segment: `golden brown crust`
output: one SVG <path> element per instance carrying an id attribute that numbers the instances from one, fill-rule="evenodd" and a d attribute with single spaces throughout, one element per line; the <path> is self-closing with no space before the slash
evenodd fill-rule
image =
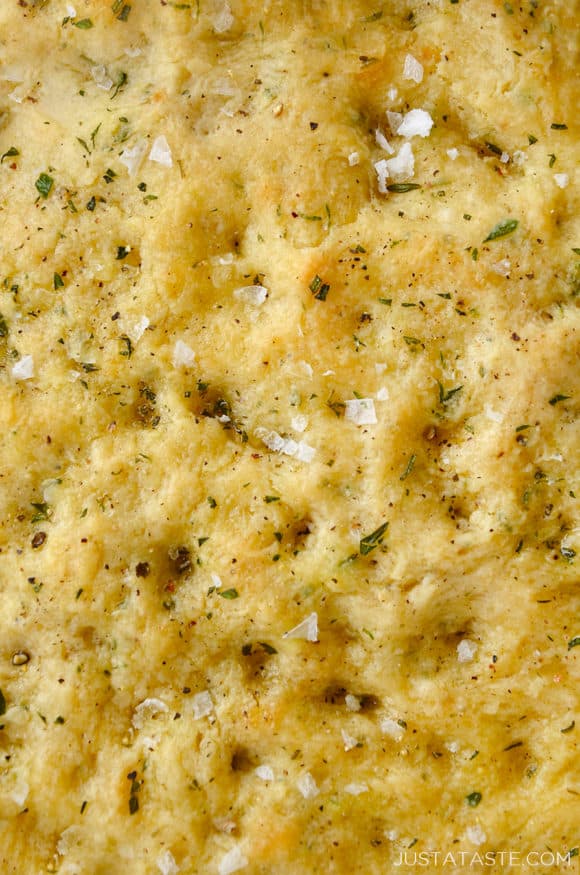
<path id="1" fill-rule="evenodd" d="M 221 873 L 378 873 L 416 870 L 415 853 L 456 853 L 456 871 L 469 871 L 472 854 L 518 852 L 521 872 L 537 871 L 529 852 L 565 853 L 579 845 L 576 778 L 578 475 L 577 459 L 579 238 L 575 160 L 577 156 L 575 3 L 417 2 L 204 0 L 182 3 L 143 1 L 6 2 L 0 5 L 1 274 L 0 535 L 3 586 L 0 665 L 0 860 L 5 873 Z M 400 188 L 382 194 L 375 163 L 393 158 L 377 141 L 377 129 L 400 157 L 410 143 L 415 169 L 384 181 Z M 433 130 L 407 139 L 392 132 L 386 112 L 428 112 Z M 402 76 L 407 54 L 422 66 L 421 82 Z"/>

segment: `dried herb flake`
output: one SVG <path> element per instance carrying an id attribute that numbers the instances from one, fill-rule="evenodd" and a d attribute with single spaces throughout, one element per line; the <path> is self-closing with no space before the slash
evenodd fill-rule
<path id="1" fill-rule="evenodd" d="M 385 534 L 388 528 L 388 521 L 379 526 L 373 533 L 362 538 L 359 546 L 360 552 L 363 556 L 367 555 L 379 545 L 382 543 Z"/>
<path id="2" fill-rule="evenodd" d="M 514 232 L 519 224 L 518 220 L 506 218 L 497 223 L 491 230 L 483 242 L 487 242 L 502 238 Z"/>
<path id="3" fill-rule="evenodd" d="M 48 196 L 53 186 L 54 182 L 53 178 L 46 173 L 41 173 L 35 182 L 35 186 L 37 190 L 42 197 L 46 199 Z"/>

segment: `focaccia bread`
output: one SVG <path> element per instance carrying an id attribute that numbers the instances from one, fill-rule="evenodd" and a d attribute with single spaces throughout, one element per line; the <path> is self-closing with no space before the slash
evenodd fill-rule
<path id="1" fill-rule="evenodd" d="M 575 870 L 580 842 L 578 549 L 578 312 L 580 236 L 577 187 L 578 3 L 561 0 L 187 0 L 2 0 L 0 7 L 0 577 L 0 861 L 5 875 L 157 875 L 332 875 L 382 875 L 397 871 L 538 871 Z"/>

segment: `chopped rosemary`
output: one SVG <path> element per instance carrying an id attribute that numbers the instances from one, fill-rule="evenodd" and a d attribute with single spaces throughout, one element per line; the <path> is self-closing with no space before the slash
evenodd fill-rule
<path id="1" fill-rule="evenodd" d="M 330 285 L 322 281 L 321 277 L 317 274 L 310 283 L 309 288 L 312 293 L 317 300 L 325 301 L 330 289 Z"/>
<path id="2" fill-rule="evenodd" d="M 492 241 L 507 236 L 515 231 L 519 224 L 518 220 L 506 218 L 497 223 L 491 230 L 483 242 Z"/>
<path id="3" fill-rule="evenodd" d="M 387 191 L 394 193 L 404 193 L 415 190 L 420 189 L 421 185 L 417 183 L 393 183 L 388 185 L 387 186 Z"/>
<path id="4" fill-rule="evenodd" d="M 405 468 L 399 479 L 403 481 L 411 474 L 414 468 L 415 463 L 416 459 L 416 454 L 412 454 L 409 459 Z"/>
<path id="5" fill-rule="evenodd" d="M 379 526 L 375 531 L 361 539 L 359 547 L 361 555 L 366 556 L 379 545 L 381 544 L 389 524 L 388 521 Z"/>

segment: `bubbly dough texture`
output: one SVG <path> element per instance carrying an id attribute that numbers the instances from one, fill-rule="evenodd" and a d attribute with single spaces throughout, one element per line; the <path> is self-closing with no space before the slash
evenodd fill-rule
<path id="1" fill-rule="evenodd" d="M 576 0 L 187 0 L 3 0 L 0 4 L 0 576 L 0 860 L 3 874 L 183 875 L 379 875 L 417 871 L 414 854 L 455 854 L 457 872 L 473 872 L 472 855 L 496 854 L 495 872 L 508 869 L 501 854 L 519 853 L 518 872 L 540 872 L 526 855 L 551 849 L 577 867 L 580 842 L 579 710 L 578 333 L 579 257 Z M 451 868 L 432 857 L 427 871 Z"/>

